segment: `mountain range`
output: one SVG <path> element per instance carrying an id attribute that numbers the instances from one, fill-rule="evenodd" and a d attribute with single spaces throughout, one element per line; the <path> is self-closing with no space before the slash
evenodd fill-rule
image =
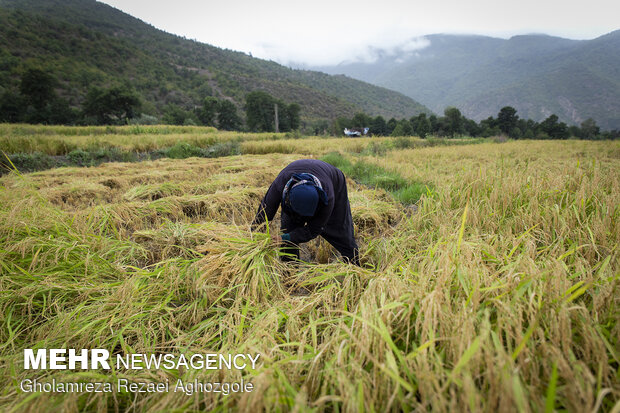
<path id="1" fill-rule="evenodd" d="M 456 106 L 466 116 L 478 121 L 497 114 L 503 106 L 513 106 L 520 117 L 540 121 L 554 113 L 562 120 L 570 124 L 577 124 L 591 117 L 605 129 L 620 129 L 620 29 L 592 40 L 573 40 L 545 35 L 522 35 L 504 39 L 483 36 L 438 34 L 425 36 L 428 46 L 417 50 L 373 50 L 370 62 L 346 62 L 336 65 L 310 68 L 332 74 L 343 74 L 400 92 L 422 103 L 437 113 L 442 113 L 447 106 Z"/>
<path id="2" fill-rule="evenodd" d="M 408 117 L 424 112 L 430 113 L 429 109 L 402 94 L 341 75 L 330 75 L 314 71 L 292 69 L 271 61 L 254 58 L 243 53 L 223 49 L 167 33 L 112 7 L 94 0 L 0 0 L 0 92 L 18 88 L 20 74 L 28 67 L 40 67 L 49 72 L 58 80 L 58 93 L 76 107 L 82 103 L 89 89 L 93 87 L 104 87 L 121 83 L 129 86 L 138 92 L 143 101 L 142 110 L 149 115 L 160 115 L 167 104 L 174 104 L 189 110 L 199 106 L 206 95 L 231 100 L 242 111 L 247 93 L 260 89 L 288 103 L 299 103 L 303 120 L 333 119 L 340 116 L 352 116 L 358 112 L 397 118 Z"/>
<path id="3" fill-rule="evenodd" d="M 302 117 L 306 121 L 351 116 L 357 112 L 405 119 L 423 112 L 442 114 L 447 106 L 456 106 L 466 116 L 478 121 L 497 114 L 503 106 L 513 106 L 520 117 L 541 121 L 553 113 L 568 124 L 578 124 L 591 117 L 604 129 L 620 129 L 620 30 L 591 40 L 573 40 L 543 35 L 525 35 L 504 39 L 483 36 L 438 34 L 425 36 L 426 47 L 416 50 L 372 50 L 373 59 L 336 65 L 293 69 L 274 62 L 255 58 L 243 53 L 219 48 L 165 32 L 112 7 L 94 0 L 0 0 L 0 93 L 19 87 L 19 75 L 29 66 L 42 67 L 58 79 L 58 93 L 76 107 L 82 103 L 89 89 L 122 83 L 135 89 L 142 98 L 144 113 L 159 116 L 169 103 L 189 110 L 199 105 L 207 95 L 231 100 L 242 111 L 247 92 L 263 90 L 286 102 L 300 104 Z"/>

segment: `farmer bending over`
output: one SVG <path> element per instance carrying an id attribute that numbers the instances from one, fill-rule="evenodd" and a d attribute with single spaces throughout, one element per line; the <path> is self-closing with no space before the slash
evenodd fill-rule
<path id="1" fill-rule="evenodd" d="M 281 227 L 282 235 L 272 235 L 272 239 L 278 243 L 284 242 L 288 245 L 285 251 L 299 258 L 299 244 L 310 241 L 320 235 L 339 251 L 347 261 L 359 265 L 358 248 L 354 238 L 354 229 L 344 173 L 337 168 L 320 160 L 306 159 L 292 162 L 282 170 L 271 185 L 262 201 L 252 225 L 254 229 L 268 220 L 273 219 L 280 205 L 282 206 L 281 219 Z"/>

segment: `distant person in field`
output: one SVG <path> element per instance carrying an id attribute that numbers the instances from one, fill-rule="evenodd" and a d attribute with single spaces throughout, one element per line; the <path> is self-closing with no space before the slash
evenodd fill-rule
<path id="1" fill-rule="evenodd" d="M 343 258 L 349 262 L 359 265 L 358 247 L 354 238 L 354 230 L 345 177 L 342 171 L 326 162 L 311 159 L 293 161 L 282 170 L 271 185 L 261 203 L 252 225 L 254 230 L 267 220 L 271 221 L 281 205 L 281 227 L 282 235 L 272 235 L 272 239 L 278 244 L 283 243 L 287 246 L 284 251 L 299 259 L 299 244 L 307 242 L 320 235 L 339 251 Z"/>

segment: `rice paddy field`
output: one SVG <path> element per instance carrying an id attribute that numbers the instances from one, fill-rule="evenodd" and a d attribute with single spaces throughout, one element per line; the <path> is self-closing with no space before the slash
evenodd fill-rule
<path id="1" fill-rule="evenodd" d="M 137 162 L 106 162 L 88 167 L 59 167 L 31 173 L 6 170 L 0 181 L 0 411 L 140 411 L 271 411 L 356 412 L 360 411 L 620 412 L 620 282 L 619 259 L 620 211 L 620 142 L 552 141 L 431 141 L 385 138 L 349 139 L 225 133 L 206 128 L 72 128 L 1 125 L 0 146 L 9 169 L 11 156 L 64 156 L 75 150 L 111 149 L 128 152 L 149 152 L 181 143 L 200 148 L 235 141 L 237 150 L 227 156 L 147 159 Z M 302 264 L 284 264 L 268 234 L 249 230 L 260 201 L 277 173 L 294 159 L 323 158 L 345 170 L 362 266 L 345 265 L 327 243 L 318 239 L 303 246 Z M 24 348 L 108 349 L 112 354 L 260 353 L 256 369 L 24 370 Z M 254 391 L 234 393 L 130 392 L 23 392 L 18 383 L 35 378 L 43 382 L 162 382 L 167 381 L 252 382 Z M 279 231 L 278 219 L 271 222 L 269 231 Z"/>

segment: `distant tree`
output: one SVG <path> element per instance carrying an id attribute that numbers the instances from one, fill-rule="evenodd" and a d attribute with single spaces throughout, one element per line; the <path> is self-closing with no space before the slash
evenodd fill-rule
<path id="1" fill-rule="evenodd" d="M 332 135 L 335 136 L 342 136 L 344 133 L 344 129 L 347 128 L 353 128 L 351 119 L 344 117 L 340 117 L 332 121 L 330 129 Z"/>
<path id="2" fill-rule="evenodd" d="M 288 132 L 292 130 L 291 125 L 291 121 L 290 114 L 288 109 L 288 105 L 281 101 L 274 98 L 274 105 L 277 105 L 278 117 L 278 132 Z M 275 131 L 275 106 L 274 108 L 273 128 Z"/>
<path id="3" fill-rule="evenodd" d="M 497 120 L 491 116 L 486 119 L 485 119 L 480 122 L 480 126 L 484 128 L 489 128 L 491 129 L 497 126 Z"/>
<path id="4" fill-rule="evenodd" d="M 182 124 L 185 126 L 196 126 L 197 124 L 194 114 L 188 111 L 188 115 L 185 119 L 184 123 Z"/>
<path id="5" fill-rule="evenodd" d="M 411 119 L 412 126 L 414 124 L 414 131 L 419 137 L 423 139 L 427 137 L 431 129 L 431 124 L 425 113 L 421 113 L 416 117 Z"/>
<path id="6" fill-rule="evenodd" d="M 601 133 L 601 138 L 607 140 L 615 140 L 620 139 L 620 131 L 619 129 L 615 129 L 613 130 L 605 131 Z"/>
<path id="7" fill-rule="evenodd" d="M 527 120 L 522 118 L 519 118 L 516 124 L 516 126 L 519 130 L 522 138 L 527 128 Z"/>
<path id="8" fill-rule="evenodd" d="M 394 137 L 403 136 L 409 136 L 413 135 L 413 127 L 412 129 L 411 124 L 408 120 L 404 119 L 400 121 L 399 121 L 397 125 L 392 132 L 390 136 Z"/>
<path id="9" fill-rule="evenodd" d="M 535 137 L 535 133 L 533 129 L 526 129 L 522 134 L 522 138 L 525 139 L 534 139 Z"/>
<path id="10" fill-rule="evenodd" d="M 383 136 L 386 134 L 387 126 L 385 119 L 381 116 L 380 115 L 376 117 L 375 117 L 370 124 L 370 132 L 374 135 L 379 136 Z"/>
<path id="11" fill-rule="evenodd" d="M 11 93 L 7 94 L 5 93 L 0 101 L 0 111 L 6 114 L 0 116 L 3 118 L 30 123 L 61 124 L 65 124 L 74 123 L 79 116 L 75 110 L 71 109 L 67 101 L 57 95 L 54 89 L 58 83 L 55 77 L 50 73 L 38 68 L 30 68 L 23 73 L 19 86 L 20 95 L 17 96 Z"/>
<path id="12" fill-rule="evenodd" d="M 451 137 L 453 137 L 458 134 L 462 133 L 462 116 L 460 110 L 455 107 L 449 107 L 445 109 L 444 113 L 446 120 L 446 126 L 445 133 Z"/>
<path id="13" fill-rule="evenodd" d="M 509 131 L 508 136 L 513 139 L 521 139 L 523 134 L 519 128 L 515 126 Z"/>
<path id="14" fill-rule="evenodd" d="M 536 135 L 536 132 L 539 128 L 539 124 L 536 122 L 530 119 L 526 120 L 521 119 L 520 122 L 523 122 L 520 127 L 522 131 L 522 138 L 525 139 L 534 139 Z"/>
<path id="15" fill-rule="evenodd" d="M 498 114 L 497 125 L 503 133 L 510 136 L 510 135 L 514 128 L 516 128 L 519 117 L 516 115 L 517 111 L 513 107 L 509 106 L 504 106 Z"/>
<path id="16" fill-rule="evenodd" d="M 480 135 L 482 131 L 480 127 L 474 120 L 470 119 L 468 119 L 464 117 L 463 120 L 463 128 L 465 132 L 468 136 L 475 137 L 480 136 Z"/>
<path id="17" fill-rule="evenodd" d="M 206 82 L 203 83 L 199 85 L 196 91 L 196 92 L 199 98 L 200 99 L 204 100 L 204 98 L 208 97 L 213 95 L 213 91 L 210 85 Z"/>
<path id="18" fill-rule="evenodd" d="M 258 130 L 267 132 L 268 131 L 275 131 L 275 111 L 277 107 L 278 119 L 278 132 L 287 132 L 299 129 L 301 121 L 300 116 L 301 107 L 296 103 L 287 104 L 283 101 L 270 96 L 270 98 L 264 101 L 262 113 L 263 116 L 262 121 L 263 121 Z"/>
<path id="19" fill-rule="evenodd" d="M 397 126 L 398 125 L 398 121 L 394 118 L 393 117 L 387 121 L 387 123 L 386 135 L 391 135 L 394 130 Z"/>
<path id="20" fill-rule="evenodd" d="M 185 125 L 190 114 L 185 110 L 179 106 L 173 103 L 169 103 L 164 109 L 162 119 L 163 123 L 173 125 Z"/>
<path id="21" fill-rule="evenodd" d="M 312 122 L 309 126 L 309 128 L 306 133 L 313 134 L 316 136 L 320 135 L 324 135 L 328 133 L 330 126 L 330 124 L 328 120 L 322 119 L 320 120 L 316 120 Z"/>
<path id="22" fill-rule="evenodd" d="M 431 127 L 430 129 L 430 133 L 435 134 L 437 134 L 439 130 L 438 119 L 436 115 L 434 114 L 433 114 L 429 116 L 429 122 Z"/>
<path id="23" fill-rule="evenodd" d="M 126 123 L 126 120 L 136 117 L 140 108 L 141 104 L 140 98 L 138 96 L 134 91 L 128 88 L 119 86 L 120 87 L 114 87 L 108 90 L 105 96 L 110 105 L 110 111 L 115 118 L 121 121 L 121 123 Z"/>
<path id="24" fill-rule="evenodd" d="M 492 117 L 485 119 L 480 122 L 480 136 L 487 137 L 499 135 L 501 131 L 497 125 L 497 120 Z"/>
<path id="25" fill-rule="evenodd" d="M 119 86 L 108 89 L 91 88 L 88 92 L 83 109 L 85 115 L 94 117 L 99 124 L 125 124 L 128 120 L 137 116 L 141 103 L 140 99 L 134 91 L 126 87 Z"/>
<path id="26" fill-rule="evenodd" d="M 270 132 L 275 130 L 275 115 L 274 106 L 276 102 L 275 98 L 269 94 L 263 91 L 254 91 L 246 94 L 246 103 L 245 108 L 248 128 L 253 131 L 264 132 Z"/>
<path id="27" fill-rule="evenodd" d="M 52 101 L 56 97 L 54 89 L 58 81 L 49 73 L 37 68 L 30 68 L 21 76 L 20 91 L 26 105 L 32 105 L 36 111 L 40 111 L 44 109 L 46 105 Z"/>
<path id="28" fill-rule="evenodd" d="M 104 90 L 99 88 L 93 87 L 88 92 L 85 101 L 83 105 L 83 111 L 85 116 L 94 118 L 93 123 L 100 124 L 104 124 L 108 121 L 107 112 L 107 106 L 103 99 Z"/>
<path id="29" fill-rule="evenodd" d="M 364 113 L 356 113 L 352 119 L 352 123 L 353 127 L 359 128 L 368 127 L 372 122 L 372 118 Z"/>
<path id="30" fill-rule="evenodd" d="M 74 124 L 80 117 L 79 111 L 70 107 L 67 100 L 57 97 L 50 103 L 48 113 L 48 122 L 52 124 Z"/>
<path id="31" fill-rule="evenodd" d="M 409 122 L 411 126 L 413 133 L 415 136 L 417 133 L 417 116 L 412 116 L 409 120 Z"/>
<path id="32" fill-rule="evenodd" d="M 288 116 L 290 120 L 290 130 L 298 130 L 300 127 L 300 114 L 301 108 L 299 104 L 295 103 L 291 103 L 287 108 L 288 112 Z"/>
<path id="33" fill-rule="evenodd" d="M 436 129 L 435 134 L 438 136 L 442 137 L 451 136 L 450 128 L 448 118 L 444 116 L 440 117 L 438 117 L 435 123 L 436 125 Z"/>
<path id="34" fill-rule="evenodd" d="M 585 139 L 595 139 L 599 136 L 600 132 L 600 128 L 596 124 L 596 123 L 592 118 L 588 118 L 583 122 L 581 124 L 581 133 L 578 137 Z"/>
<path id="35" fill-rule="evenodd" d="M 199 120 L 203 125 L 208 126 L 215 126 L 215 123 L 219 106 L 219 101 L 217 98 L 209 96 L 204 99 L 202 107 L 200 107 L 196 114 Z"/>
<path id="36" fill-rule="evenodd" d="M 581 131 L 580 127 L 575 125 L 572 125 L 568 127 L 568 130 L 569 136 L 576 137 L 581 137 L 582 132 Z"/>
<path id="37" fill-rule="evenodd" d="M 567 139 L 569 135 L 567 125 L 563 122 L 558 122 L 558 115 L 552 114 L 540 124 L 540 130 L 550 138 L 553 139 Z"/>
<path id="38" fill-rule="evenodd" d="M 22 121 L 23 116 L 24 112 L 24 104 L 20 95 L 11 91 L 7 90 L 0 97 L 0 122 L 4 122 L 15 123 Z"/>
<path id="39" fill-rule="evenodd" d="M 218 109 L 218 128 L 225 130 L 239 130 L 241 126 L 241 119 L 238 115 L 236 106 L 229 100 L 221 99 Z"/>

